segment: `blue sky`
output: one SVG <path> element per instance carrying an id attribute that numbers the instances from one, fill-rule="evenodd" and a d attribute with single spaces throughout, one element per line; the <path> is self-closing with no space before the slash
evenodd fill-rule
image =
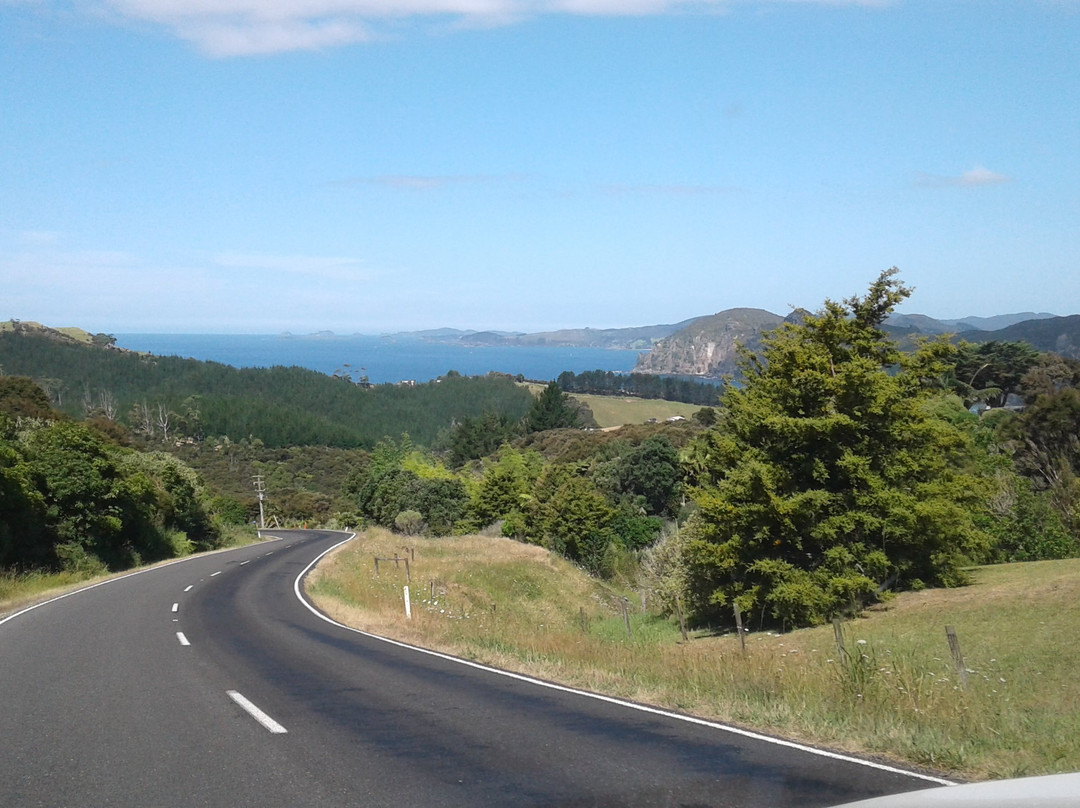
<path id="1" fill-rule="evenodd" d="M 381 332 L 445 326 L 533 331 L 564 327 L 617 327 L 673 322 L 739 305 L 779 312 L 863 292 L 880 271 L 896 264 L 915 293 L 902 309 L 944 318 L 1024 311 L 1080 313 L 1080 0 L 406 0 L 0 0 L 0 316 L 111 332 Z"/>

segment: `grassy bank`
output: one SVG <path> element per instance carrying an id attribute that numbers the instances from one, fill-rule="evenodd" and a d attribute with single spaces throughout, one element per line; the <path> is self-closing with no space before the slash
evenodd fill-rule
<path id="1" fill-rule="evenodd" d="M 977 570 L 973 587 L 906 594 L 844 626 L 842 652 L 831 626 L 786 634 L 750 633 L 743 653 L 737 637 L 694 634 L 685 643 L 673 622 L 642 612 L 639 596 L 607 588 L 539 548 L 497 538 L 410 539 L 416 555 L 410 565 L 413 619 L 406 622 L 402 600 L 405 566 L 383 561 L 375 578 L 373 558 L 405 554 L 403 537 L 372 529 L 323 562 L 309 581 L 309 590 L 322 608 L 342 621 L 370 631 L 508 669 L 853 752 L 869 753 L 970 778 L 994 778 L 1080 769 L 1080 681 L 1075 675 L 1080 656 L 1073 634 L 1080 623 L 1080 560 L 1010 565 Z M 945 637 L 945 625 L 954 626 L 965 662 L 963 675 L 956 668 Z M 623 594 L 629 595 L 629 638 L 619 604 Z"/>

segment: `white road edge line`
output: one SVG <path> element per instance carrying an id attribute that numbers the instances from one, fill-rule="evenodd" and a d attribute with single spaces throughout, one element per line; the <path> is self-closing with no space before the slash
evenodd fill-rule
<path id="1" fill-rule="evenodd" d="M 245 697 L 237 691 L 230 690 L 226 692 L 230 698 L 247 712 L 266 729 L 273 734 L 283 734 L 287 733 L 287 729 L 274 720 Z"/>
<path id="2" fill-rule="evenodd" d="M 216 577 L 216 576 L 221 574 L 223 572 L 219 570 L 219 571 L 214 572 L 210 577 Z"/>
<path id="3" fill-rule="evenodd" d="M 946 786 L 957 785 L 954 781 L 904 769 L 762 734 L 717 722 L 677 713 L 613 697 L 581 690 L 537 679 L 524 675 L 491 667 L 478 663 L 380 636 L 351 627 L 334 620 L 321 612 L 305 598 L 301 590 L 302 579 L 324 556 L 355 538 L 356 534 L 352 533 L 344 540 L 332 546 L 320 554 L 301 571 L 294 582 L 294 593 L 300 602 L 318 618 L 338 627 L 372 639 L 462 665 L 558 691 L 577 695 L 651 714 L 711 728 L 767 743 L 804 752 L 815 755 L 927 781 Z"/>
<path id="4" fill-rule="evenodd" d="M 190 641 L 186 637 L 186 635 L 182 632 L 176 632 L 177 639 L 182 646 L 190 646 Z"/>
<path id="5" fill-rule="evenodd" d="M 206 555 L 230 552 L 247 549 L 244 547 L 212 551 L 208 553 L 188 556 L 172 560 L 149 567 L 115 576 L 40 602 L 10 614 L 0 619 L 0 626 L 22 615 L 58 601 L 104 586 L 132 577 L 156 571 L 176 564 L 185 563 L 200 559 Z M 281 537 L 269 537 L 267 541 L 281 541 Z"/>
<path id="6" fill-rule="evenodd" d="M 185 593 L 191 590 L 194 586 L 195 585 L 189 585 L 183 590 Z"/>
<path id="7" fill-rule="evenodd" d="M 250 563 L 250 559 L 249 559 L 240 563 L 240 566 L 246 565 L 246 564 Z"/>

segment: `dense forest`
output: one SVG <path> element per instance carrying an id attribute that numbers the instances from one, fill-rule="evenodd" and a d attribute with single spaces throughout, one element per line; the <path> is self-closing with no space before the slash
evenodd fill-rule
<path id="1" fill-rule="evenodd" d="M 532 400 L 528 392 L 506 376 L 465 377 L 451 371 L 436 381 L 410 386 L 388 384 L 367 386 L 297 367 L 250 368 L 239 369 L 219 363 L 139 354 L 102 345 L 94 346 L 58 341 L 36 330 L 0 332 L 0 367 L 5 374 L 32 377 L 49 395 L 54 408 L 76 418 L 97 413 L 137 433 L 167 442 L 180 438 L 246 440 L 257 439 L 269 447 L 303 446 L 372 447 L 385 435 L 406 432 L 427 445 L 456 420 L 495 411 L 520 420 Z"/>
<path id="2" fill-rule="evenodd" d="M 601 577 L 616 577 L 649 593 L 654 602 L 699 624 L 731 624 L 737 612 L 758 625 L 791 628 L 854 613 L 896 591 L 964 584 L 970 565 L 1080 555 L 1080 363 L 1018 342 L 952 343 L 942 337 L 902 351 L 884 328 L 884 319 L 910 293 L 891 270 L 881 274 L 865 295 L 832 302 L 763 336 L 756 352 L 742 351 L 739 384 L 710 389 L 712 405 L 686 421 L 598 430 L 557 381 L 535 394 L 503 377 L 462 378 L 453 372 L 425 386 L 370 388 L 290 367 L 248 372 L 209 363 L 124 354 L 106 345 L 58 348 L 25 335 L 0 334 L 0 361 L 6 374 L 0 380 L 0 566 L 112 566 L 214 544 L 214 524 L 251 520 L 254 502 L 251 478 L 258 474 L 267 486 L 267 517 L 289 524 L 381 525 L 413 536 L 492 532 L 545 546 Z M 584 385 L 594 392 L 627 378 L 599 372 L 559 377 L 569 387 Z M 156 412 L 169 419 L 169 433 L 152 418 Z"/>
<path id="3" fill-rule="evenodd" d="M 555 379 L 563 391 L 570 393 L 631 396 L 713 406 L 717 403 L 720 389 L 715 382 L 680 377 L 641 373 L 618 374 L 611 371 L 595 370 L 576 374 L 566 370 Z"/>

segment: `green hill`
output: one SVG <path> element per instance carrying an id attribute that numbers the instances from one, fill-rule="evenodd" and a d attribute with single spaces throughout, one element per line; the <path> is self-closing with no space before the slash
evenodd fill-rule
<path id="1" fill-rule="evenodd" d="M 978 343 L 994 340 L 1002 342 L 1025 342 L 1040 351 L 1051 351 L 1066 358 L 1080 359 L 1080 315 L 1065 316 L 1028 320 L 993 331 L 964 331 L 959 334 L 959 338 Z"/>
<path id="2" fill-rule="evenodd" d="M 236 368 L 219 363 L 135 353 L 115 348 L 106 334 L 80 339 L 60 331 L 26 323 L 0 331 L 0 368 L 4 374 L 31 377 L 47 392 L 56 408 L 78 418 L 96 412 L 164 442 L 180 438 L 229 437 L 233 442 L 255 438 L 272 447 L 315 445 L 368 448 L 385 436 L 408 432 L 417 443 L 428 444 L 456 420 L 493 410 L 518 420 L 532 403 L 529 394 L 505 376 L 465 377 L 454 374 L 416 386 L 378 385 L 369 388 L 299 367 Z"/>

